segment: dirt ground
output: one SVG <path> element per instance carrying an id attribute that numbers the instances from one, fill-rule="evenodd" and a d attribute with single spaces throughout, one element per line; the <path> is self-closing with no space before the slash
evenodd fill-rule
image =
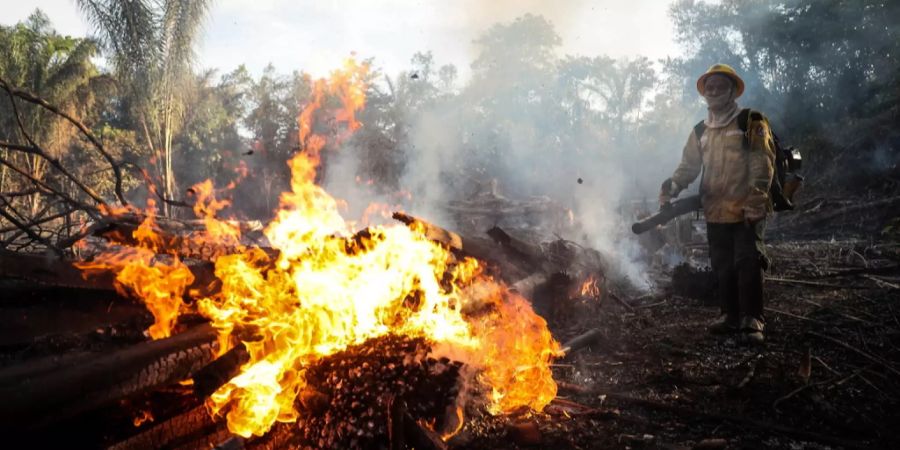
<path id="1" fill-rule="evenodd" d="M 900 243 L 859 240 L 776 240 L 768 243 L 775 266 L 767 275 L 767 343 L 757 348 L 741 346 L 734 338 L 707 334 L 705 325 L 719 314 L 717 306 L 667 290 L 629 306 L 607 298 L 574 324 L 555 324 L 561 341 L 597 326 L 603 335 L 592 347 L 574 353 L 554 366 L 562 401 L 548 408 L 549 413 L 504 421 L 487 419 L 488 425 L 471 425 L 450 443 L 457 448 L 545 448 L 549 449 L 670 448 L 900 448 L 900 416 L 897 412 L 900 393 L 900 318 Z M 588 408 L 566 404 L 568 399 Z"/>
<path id="2" fill-rule="evenodd" d="M 542 413 L 527 412 L 499 417 L 471 415 L 462 431 L 447 443 L 453 449 L 755 448 L 900 448 L 900 415 L 898 411 L 900 364 L 900 242 L 859 239 L 798 240 L 772 239 L 768 246 L 775 265 L 767 275 L 767 344 L 758 348 L 743 347 L 732 337 L 707 335 L 705 325 L 719 313 L 703 290 L 703 273 L 693 273 L 690 292 L 670 284 L 672 271 L 653 273 L 661 288 L 655 295 L 635 296 L 611 289 L 600 302 L 579 300 L 549 319 L 551 328 L 562 343 L 595 327 L 601 330 L 596 342 L 557 361 L 553 369 L 560 386 L 559 397 Z M 135 306 L 115 306 L 114 294 L 84 293 L 83 298 L 63 298 L 53 290 L 18 284 L 4 285 L 3 321 L 16 328 L 1 333 L 3 366 L 42 355 L 87 351 L 104 351 L 129 345 L 144 339 L 140 332 L 150 321 L 145 311 L 129 311 Z M 46 439 L 56 444 L 78 442 L 77 448 L 103 447 L 133 434 L 134 412 L 149 409 L 160 418 L 194 406 L 182 403 L 189 397 L 187 388 L 175 386 L 80 417 L 39 436 L 20 435 L 33 447 Z M 52 330 L 56 337 L 27 340 Z M 31 318 L 49 316 L 45 324 Z"/>

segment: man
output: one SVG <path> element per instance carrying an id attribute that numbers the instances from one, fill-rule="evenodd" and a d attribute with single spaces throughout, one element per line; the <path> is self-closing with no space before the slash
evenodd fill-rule
<path id="1" fill-rule="evenodd" d="M 742 343 L 759 344 L 764 342 L 763 293 L 763 272 L 768 266 L 763 239 L 767 216 L 772 210 L 769 189 L 774 173 L 774 143 L 766 118 L 759 114 L 742 113 L 735 100 L 744 92 L 744 82 L 729 65 L 715 64 L 697 80 L 697 89 L 708 105 L 708 117 L 692 131 L 683 150 L 682 160 L 672 177 L 663 182 L 660 194 L 660 205 L 666 204 L 701 174 L 700 195 L 706 219 L 711 267 L 718 281 L 718 296 L 723 314 L 709 326 L 709 331 L 716 334 L 739 333 Z M 746 133 L 740 128 L 741 119 L 746 123 Z"/>

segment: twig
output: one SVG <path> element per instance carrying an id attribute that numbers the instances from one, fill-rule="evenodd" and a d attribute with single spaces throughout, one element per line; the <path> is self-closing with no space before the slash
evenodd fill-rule
<path id="1" fill-rule="evenodd" d="M 881 287 L 886 287 L 891 289 L 900 290 L 900 285 L 893 283 L 887 281 L 879 277 L 872 275 L 866 274 L 861 275 L 865 278 L 873 281 Z"/>
<path id="2" fill-rule="evenodd" d="M 14 217 L 1 208 L 0 209 L 0 216 L 2 216 L 23 231 L 30 237 L 35 240 L 44 244 L 47 248 L 52 250 L 60 256 L 63 256 L 63 251 L 48 241 L 20 222 Z"/>
<path id="3" fill-rule="evenodd" d="M 124 165 L 139 173 L 147 184 L 148 190 L 152 192 L 160 201 L 166 204 L 179 207 L 192 208 L 192 205 L 182 200 L 171 199 L 167 198 L 161 193 L 159 188 L 156 183 L 145 169 L 127 161 Z"/>
<path id="4" fill-rule="evenodd" d="M 611 292 L 610 291 L 609 295 L 612 299 L 616 301 L 630 311 L 633 312 L 635 311 L 635 307 L 630 304 L 616 294 Z"/>
<path id="5" fill-rule="evenodd" d="M 762 353 L 756 356 L 754 363 L 751 365 L 750 369 L 746 375 L 736 387 L 736 389 L 743 389 L 755 376 L 757 368 L 763 358 Z"/>
<path id="6" fill-rule="evenodd" d="M 782 402 L 791 398 L 803 391 L 812 387 L 825 386 L 832 384 L 841 384 L 854 377 L 859 375 L 864 369 L 860 369 L 848 375 L 843 377 L 839 375 L 830 379 L 819 382 L 805 384 L 797 388 L 785 395 L 779 398 L 773 402 L 772 407 L 776 412 L 780 412 L 778 405 L 782 403 Z"/>
<path id="7" fill-rule="evenodd" d="M 3 158 L 0 158 L 0 163 L 8 167 L 34 184 L 48 191 L 61 198 L 67 202 L 82 209 L 94 218 L 99 219 L 100 215 L 96 208 L 77 200 L 66 194 L 52 187 L 46 183 L 34 177 Z"/>
<path id="8" fill-rule="evenodd" d="M 92 189 L 88 186 L 84 184 L 76 177 L 72 174 L 60 163 L 58 159 L 48 154 L 41 148 L 35 144 L 28 146 L 24 146 L 0 141 L 0 146 L 8 149 L 20 151 L 38 156 L 47 161 L 55 168 L 66 177 L 70 179 L 76 186 L 98 203 L 105 204 L 105 201 Z"/>
<path id="9" fill-rule="evenodd" d="M 896 375 L 900 375 L 900 370 L 896 369 L 888 362 L 876 356 L 872 355 L 849 344 L 829 336 L 820 334 L 812 331 L 807 331 L 807 334 L 824 339 L 841 346 L 858 354 L 863 357 L 884 367 Z"/>
<path id="10" fill-rule="evenodd" d="M 811 358 L 817 361 L 826 369 L 832 373 L 839 376 L 841 374 L 832 368 L 819 357 L 818 356 L 814 356 Z"/>
<path id="11" fill-rule="evenodd" d="M 815 323 L 824 323 L 818 320 L 783 311 L 768 307 L 765 307 L 764 310 L 768 312 L 772 312 L 778 314 L 794 318 Z"/>
<path id="12" fill-rule="evenodd" d="M 637 306 L 634 308 L 639 309 L 650 308 L 661 305 L 665 304 L 667 302 L 664 300 L 662 301 L 650 304 Z"/>
<path id="13" fill-rule="evenodd" d="M 0 195 L 9 198 L 20 197 L 32 195 L 39 193 L 47 193 L 35 187 L 21 191 L 11 192 L 6 192 L 0 193 Z"/>
<path id="14" fill-rule="evenodd" d="M 69 209 L 62 212 L 49 216 L 37 219 L 35 219 L 31 222 L 24 224 L 28 227 L 31 227 L 43 224 L 50 221 L 64 217 L 67 215 L 80 210 L 78 209 Z M 7 227 L 9 228 L 0 229 L 0 233 L 4 233 L 12 231 L 19 229 L 18 227 Z"/>
<path id="15" fill-rule="evenodd" d="M 854 285 L 845 285 L 819 282 L 804 280 L 789 279 L 774 277 L 766 277 L 765 280 L 768 281 L 780 283 L 801 285 L 827 288 L 846 289 L 866 289 L 869 287 Z"/>
<path id="16" fill-rule="evenodd" d="M 900 270 L 900 265 L 891 265 L 892 266 L 858 268 L 843 270 L 819 275 L 815 278 L 827 278 L 854 275 L 874 274 L 889 273 Z"/>

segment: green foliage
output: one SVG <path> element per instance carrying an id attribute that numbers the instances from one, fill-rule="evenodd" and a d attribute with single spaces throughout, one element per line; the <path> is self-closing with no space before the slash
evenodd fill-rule
<path id="1" fill-rule="evenodd" d="M 186 104 L 183 92 L 190 87 L 192 76 L 193 47 L 210 2 L 206 0 L 136 0 L 130 1 L 108 0 L 79 0 L 78 4 L 101 37 L 113 65 L 116 77 L 123 86 L 132 120 L 142 128 L 143 142 L 153 157 L 165 197 L 173 198 L 176 190 L 173 168 L 173 143 L 184 122 Z M 164 204 L 164 212 L 168 211 Z"/>
<path id="2" fill-rule="evenodd" d="M 93 40 L 58 35 L 43 12 L 36 10 L 25 21 L 9 27 L 0 26 L 0 76 L 12 85 L 39 95 L 68 113 L 89 119 L 96 111 L 95 94 L 104 84 L 91 60 L 97 52 L 97 45 Z M 18 114 L 4 94 L 0 107 L 0 141 L 30 144 L 29 139 L 39 144 L 43 150 L 53 157 L 64 158 L 80 148 L 77 130 L 59 117 L 30 103 L 17 102 Z M 23 170 L 33 178 L 54 184 L 62 183 L 61 189 L 65 190 L 69 188 L 62 179 L 54 179 L 48 176 L 48 162 L 39 156 L 4 150 L 2 155 L 4 160 Z M 6 192 L 26 189 L 30 182 L 4 165 L 0 169 L 0 191 Z M 43 208 L 40 195 L 35 194 L 15 199 L 21 208 L 34 214 Z M 100 189 L 101 195 L 113 192 Z M 24 133 L 17 122 L 20 118 Z"/>
<path id="3" fill-rule="evenodd" d="M 98 73 L 90 59 L 98 52 L 96 43 L 88 39 L 79 39 L 58 35 L 43 12 L 36 10 L 26 21 L 10 27 L 0 26 L 0 76 L 13 85 L 35 93 L 65 109 L 79 110 L 84 114 L 90 107 L 91 81 Z M 72 134 L 59 128 L 64 125 L 59 119 L 32 105 L 22 104 L 20 110 L 23 120 L 35 139 L 45 143 L 48 151 L 57 155 L 64 151 Z M 19 132 L 10 103 L 4 101 L 0 108 L 0 134 L 7 140 L 15 140 Z"/>

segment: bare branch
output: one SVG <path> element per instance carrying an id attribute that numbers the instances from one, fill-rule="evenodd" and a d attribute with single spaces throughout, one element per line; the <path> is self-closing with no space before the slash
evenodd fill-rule
<path id="1" fill-rule="evenodd" d="M 122 190 L 122 178 L 121 169 L 118 162 L 107 152 L 102 144 L 83 123 L 43 99 L 25 91 L 12 87 L 2 78 L 0 78 L 0 85 L 10 96 L 15 110 L 15 101 L 11 98 L 14 96 L 29 102 L 40 106 L 65 119 L 79 130 L 93 145 L 96 149 L 112 167 L 116 181 L 115 186 L 115 192 L 117 197 L 121 204 L 128 205 Z M 57 160 L 51 158 L 50 160 L 45 152 L 42 156 L 46 158 L 52 163 L 60 170 L 67 174 Z M 27 138 L 33 147 L 39 148 L 39 146 L 26 135 Z M 79 187 L 85 189 L 81 183 L 75 180 Z M 97 196 L 96 200 L 101 203 L 106 203 Z M 87 192 L 91 195 L 92 190 L 88 188 Z"/>
<path id="2" fill-rule="evenodd" d="M 46 246 L 47 248 L 52 250 L 60 256 L 63 256 L 63 251 L 22 223 L 20 222 L 14 217 L 8 213 L 2 208 L 0 208 L 0 215 L 24 232 L 35 241 L 39 242 Z M 0 196 L 0 201 L 1 201 L 8 206 L 8 202 Z"/>
<path id="3" fill-rule="evenodd" d="M 61 198 L 72 205 L 76 206 L 83 210 L 96 219 L 101 218 L 97 208 L 93 207 L 75 199 L 61 191 L 52 187 L 48 184 L 34 177 L 3 158 L 0 158 L 0 163 L 8 167 L 20 175 L 26 178 L 35 185 L 48 191 Z"/>

